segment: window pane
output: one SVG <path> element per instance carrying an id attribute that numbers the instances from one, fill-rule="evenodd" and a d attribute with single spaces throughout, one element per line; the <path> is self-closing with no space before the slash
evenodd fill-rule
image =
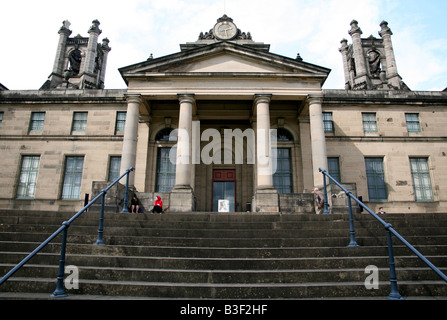
<path id="1" fill-rule="evenodd" d="M 421 130 L 419 120 L 419 115 L 417 114 L 405 114 L 406 119 L 407 127 L 408 132 L 420 132 Z"/>
<path id="2" fill-rule="evenodd" d="M 64 179 L 62 194 L 62 199 L 67 200 L 78 200 L 80 196 L 80 190 L 81 186 L 84 157 L 67 157 L 66 162 L 65 172 Z"/>
<path id="3" fill-rule="evenodd" d="M 111 181 L 115 181 L 120 175 L 121 157 L 117 156 L 118 157 L 111 157 L 110 159 L 109 176 L 108 180 Z"/>
<path id="4" fill-rule="evenodd" d="M 87 117 L 88 113 L 86 112 L 75 112 L 73 118 L 72 131 L 85 131 L 86 129 L 87 121 Z"/>
<path id="5" fill-rule="evenodd" d="M 332 117 L 332 113 L 325 112 L 324 114 L 323 112 L 323 117 L 324 131 L 327 132 L 334 132 L 333 121 Z"/>
<path id="6" fill-rule="evenodd" d="M 22 159 L 22 164 L 19 181 L 17 192 L 17 198 L 25 199 L 29 199 L 34 198 L 36 184 L 37 182 L 38 170 L 39 166 L 40 158 L 39 156 L 24 156 Z"/>
<path id="7" fill-rule="evenodd" d="M 278 148 L 276 153 L 274 151 L 274 160 L 276 160 L 277 166 L 276 171 L 273 176 L 274 186 L 279 193 L 292 193 L 292 181 L 291 162 L 291 158 L 290 149 L 286 148 Z"/>
<path id="8" fill-rule="evenodd" d="M 428 158 L 410 158 L 410 166 L 413 179 L 415 198 L 416 201 L 433 201 L 433 194 L 430 175 L 428 163 Z"/>
<path id="9" fill-rule="evenodd" d="M 387 192 L 384 175 L 383 162 L 383 158 L 366 158 L 365 161 L 369 199 L 371 201 L 387 201 Z"/>
<path id="10" fill-rule="evenodd" d="M 118 132 L 124 132 L 126 117 L 127 113 L 125 112 L 117 112 L 116 125 L 115 131 Z"/>
<path id="11" fill-rule="evenodd" d="M 176 164 L 171 162 L 169 155 L 172 148 L 159 148 L 157 158 L 157 165 L 156 188 L 156 192 L 171 192 L 172 189 L 175 183 Z"/>
<path id="12" fill-rule="evenodd" d="M 374 113 L 362 113 L 362 117 L 363 121 L 364 132 L 376 132 L 379 130 L 377 129 L 376 114 Z"/>
<path id="13" fill-rule="evenodd" d="M 341 178 L 339 164 L 339 159 L 337 158 L 328 158 L 328 172 L 337 182 L 341 182 Z M 332 183 L 332 179 L 330 182 Z"/>
<path id="14" fill-rule="evenodd" d="M 43 129 L 44 122 L 45 116 L 45 112 L 33 112 L 31 116 L 30 131 L 42 131 Z"/>

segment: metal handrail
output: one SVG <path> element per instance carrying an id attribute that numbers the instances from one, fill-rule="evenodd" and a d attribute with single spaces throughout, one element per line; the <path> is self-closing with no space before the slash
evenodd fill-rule
<path id="1" fill-rule="evenodd" d="M 386 222 L 382 219 L 349 191 L 345 188 L 337 181 L 325 170 L 320 168 L 319 170 L 323 175 L 324 190 L 326 191 L 326 181 L 325 177 L 327 177 L 345 192 L 348 197 L 348 202 L 350 218 L 350 231 L 351 241 L 348 247 L 358 246 L 355 240 L 355 232 L 352 213 L 351 197 L 355 201 L 378 221 L 382 224 L 387 232 L 387 237 L 389 257 L 390 275 L 391 290 L 388 298 L 392 300 L 403 300 L 402 296 L 399 293 L 397 285 L 397 278 L 396 274 L 392 241 L 392 234 L 398 239 L 429 267 L 442 279 L 447 283 L 447 276 L 443 273 L 426 258 L 394 229 L 391 224 Z M 327 207 L 328 200 L 326 192 L 324 192 L 324 199 L 325 207 Z"/>
<path id="2" fill-rule="evenodd" d="M 67 296 L 64 290 L 63 285 L 65 269 L 65 257 L 68 229 L 73 221 L 74 221 L 100 198 L 102 199 L 99 223 L 98 232 L 98 237 L 95 245 L 104 245 L 103 238 L 103 231 L 104 209 L 105 196 L 108 190 L 121 180 L 126 175 L 126 183 L 123 208 L 122 213 L 127 213 L 129 212 L 127 208 L 128 204 L 129 174 L 134 170 L 133 166 L 125 171 L 122 175 L 113 182 L 106 188 L 102 190 L 99 194 L 82 209 L 78 212 L 70 219 L 62 223 L 62 226 L 19 263 L 4 276 L 0 280 L 0 286 L 5 282 L 16 272 L 56 237 L 61 233 L 63 233 L 62 239 L 61 250 L 58 273 L 57 276 L 57 282 L 56 289 L 50 297 L 63 297 Z"/>

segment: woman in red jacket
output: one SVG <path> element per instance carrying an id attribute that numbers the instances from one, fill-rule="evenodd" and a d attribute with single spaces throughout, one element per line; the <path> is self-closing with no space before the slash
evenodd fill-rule
<path id="1" fill-rule="evenodd" d="M 161 196 L 157 196 L 154 204 L 154 208 L 152 209 L 152 213 L 156 212 L 157 213 L 162 213 L 163 209 L 162 210 L 163 205 L 162 201 L 160 197 Z"/>

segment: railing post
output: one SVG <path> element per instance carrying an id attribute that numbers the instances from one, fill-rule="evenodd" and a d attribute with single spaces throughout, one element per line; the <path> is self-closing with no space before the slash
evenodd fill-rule
<path id="1" fill-rule="evenodd" d="M 326 176 L 324 172 L 322 172 L 323 177 L 324 193 L 324 209 L 323 214 L 326 215 L 330 214 L 329 210 L 328 209 L 328 202 L 327 191 Z"/>
<path id="2" fill-rule="evenodd" d="M 359 246 L 356 241 L 355 236 L 355 232 L 353 216 L 351 198 L 352 192 L 350 191 L 349 190 L 346 194 L 348 198 L 349 214 L 350 234 L 350 242 L 348 246 L 349 247 L 357 247 Z"/>
<path id="3" fill-rule="evenodd" d="M 124 199 L 123 209 L 121 213 L 129 213 L 128 208 L 128 195 L 129 181 L 129 177 L 130 171 L 128 171 L 126 177 L 126 183 Z"/>
<path id="4" fill-rule="evenodd" d="M 101 206 L 99 223 L 98 232 L 98 237 L 96 242 L 95 245 L 105 245 L 105 243 L 103 241 L 104 220 L 104 213 L 105 197 L 106 193 L 105 190 L 102 190 L 102 197 Z"/>
<path id="5" fill-rule="evenodd" d="M 57 277 L 57 283 L 56 288 L 52 295 L 50 297 L 58 298 L 61 297 L 66 297 L 67 295 L 64 290 L 64 283 L 65 267 L 66 245 L 67 239 L 67 235 L 69 224 L 66 220 L 63 224 L 65 227 L 63 231 L 60 259 L 59 267 Z"/>
<path id="6" fill-rule="evenodd" d="M 391 287 L 390 293 L 388 297 L 388 299 L 393 300 L 404 300 L 402 296 L 400 294 L 398 290 L 397 281 L 397 277 L 395 267 L 394 255 L 393 251 L 392 240 L 392 235 L 389 229 L 393 226 L 389 223 L 385 225 L 385 228 L 387 232 L 387 237 L 389 256 L 390 279 L 390 283 Z"/>

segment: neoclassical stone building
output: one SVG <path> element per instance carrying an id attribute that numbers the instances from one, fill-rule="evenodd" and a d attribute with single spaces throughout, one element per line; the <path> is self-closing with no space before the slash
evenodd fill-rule
<path id="1" fill-rule="evenodd" d="M 342 39 L 340 49 L 346 83 L 345 90 L 322 90 L 330 69 L 303 61 L 300 56 L 289 58 L 270 52 L 270 45 L 253 41 L 251 34 L 239 30 L 232 19 L 224 15 L 209 32 L 201 33 L 197 41 L 180 45 L 180 52 L 130 65 L 119 70 L 127 85 L 124 90 L 104 90 L 107 56 L 111 50 L 108 38 L 99 43 L 100 25 L 96 19 L 89 30 L 89 37 L 71 37 L 70 23 L 66 20 L 59 31 L 59 39 L 52 74 L 39 90 L 13 91 L 1 85 L 0 96 L 0 142 L 2 174 L 0 178 L 0 209 L 35 210 L 76 210 L 82 208 L 86 193 L 91 197 L 128 168 L 135 167 L 129 181 L 146 210 L 150 209 L 155 195 L 161 195 L 168 212 L 218 211 L 222 199 L 230 212 L 259 212 L 314 213 L 313 189 L 324 184 L 318 168 L 324 168 L 366 202 L 374 210 L 383 205 L 387 212 L 419 213 L 447 211 L 447 93 L 411 91 L 399 75 L 392 45 L 392 33 L 386 22 L 381 23 L 378 37 L 363 38 L 357 21 L 352 21 L 349 33 L 352 43 Z M 328 190 L 332 212 L 345 210 L 345 195 L 331 185 Z M 119 210 L 123 192 L 116 190 L 107 195 L 109 210 Z"/>

